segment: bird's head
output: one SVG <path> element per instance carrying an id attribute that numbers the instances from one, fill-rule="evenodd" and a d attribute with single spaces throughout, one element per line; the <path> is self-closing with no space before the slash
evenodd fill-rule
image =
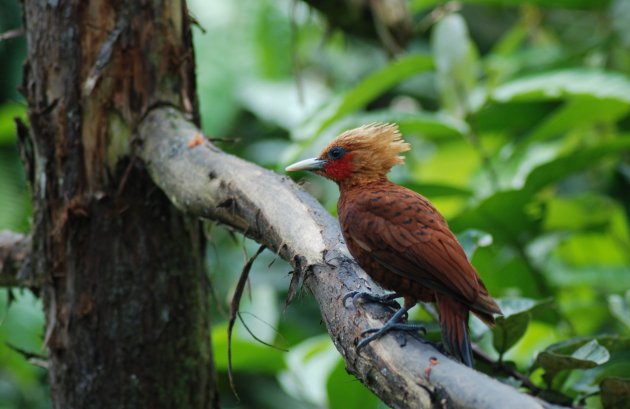
<path id="1" fill-rule="evenodd" d="M 286 171 L 310 170 L 340 184 L 351 185 L 382 179 L 394 165 L 404 163 L 404 158 L 399 154 L 410 149 L 410 145 L 403 140 L 397 125 L 393 124 L 374 123 L 343 132 L 325 148 L 318 157 L 304 160 L 293 164 L 287 167 Z"/>

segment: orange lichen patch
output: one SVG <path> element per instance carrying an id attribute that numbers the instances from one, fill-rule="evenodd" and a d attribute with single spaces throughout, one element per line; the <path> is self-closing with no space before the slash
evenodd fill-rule
<path id="1" fill-rule="evenodd" d="M 189 140 L 187 145 L 189 149 L 191 149 L 199 145 L 203 144 L 204 140 L 204 136 L 199 133 L 197 133 Z"/>
<path id="2" fill-rule="evenodd" d="M 438 364 L 439 362 L 437 358 L 435 357 L 431 357 L 429 360 L 429 364 L 425 369 L 424 371 L 426 379 L 430 379 L 431 372 L 432 368 Z"/>

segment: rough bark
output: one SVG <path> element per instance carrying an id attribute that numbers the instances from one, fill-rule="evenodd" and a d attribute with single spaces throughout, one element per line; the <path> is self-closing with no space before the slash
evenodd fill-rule
<path id="1" fill-rule="evenodd" d="M 319 305 L 330 336 L 345 360 L 347 370 L 355 375 L 386 403 L 395 408 L 543 408 L 546 404 L 451 360 L 418 338 L 403 334 L 388 335 L 370 344 L 358 355 L 355 346 L 363 330 L 381 326 L 392 313 L 377 305 L 367 304 L 357 308 L 341 305 L 344 294 L 352 290 L 381 291 L 349 256 L 336 221 L 311 197 L 288 178 L 224 153 L 208 142 L 195 146 L 189 143 L 200 136 L 200 131 L 174 108 L 160 108 L 150 113 L 138 128 L 138 153 L 146 165 L 152 178 L 178 208 L 188 213 L 216 220 L 259 241 L 294 265 L 294 274 L 290 291 L 294 292 L 300 277 L 304 277 L 304 284 L 313 294 Z"/>
<path id="2" fill-rule="evenodd" d="M 31 256 L 33 270 L 41 273 L 46 322 L 45 342 L 49 352 L 49 375 L 52 405 L 56 408 L 206 408 L 218 406 L 212 364 L 203 256 L 204 242 L 198 220 L 176 210 L 129 153 L 133 130 L 150 107 L 166 104 L 176 106 L 196 121 L 193 53 L 185 1 L 157 0 L 150 2 L 96 0 L 86 1 L 23 1 L 28 49 L 23 88 L 27 98 L 31 131 L 29 140 L 20 139 L 32 175 L 34 214 Z"/>

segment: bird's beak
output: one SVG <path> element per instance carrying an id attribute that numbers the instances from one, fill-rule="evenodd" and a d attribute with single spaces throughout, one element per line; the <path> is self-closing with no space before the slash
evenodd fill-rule
<path id="1" fill-rule="evenodd" d="M 310 158 L 297 162 L 286 167 L 285 171 L 297 171 L 302 170 L 315 171 L 323 169 L 326 162 L 326 160 L 315 158 Z"/>

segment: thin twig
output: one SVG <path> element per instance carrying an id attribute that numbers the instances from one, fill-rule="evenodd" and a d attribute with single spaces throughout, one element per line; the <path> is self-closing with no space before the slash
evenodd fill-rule
<path id="1" fill-rule="evenodd" d="M 288 352 L 288 350 L 283 348 L 278 347 L 263 340 L 254 334 L 244 321 L 242 317 L 244 313 L 238 312 L 237 314 L 240 321 L 243 325 L 252 338 L 258 342 L 264 345 L 277 350 L 284 352 Z M 262 322 L 266 324 L 271 328 L 277 333 L 278 332 L 276 328 L 263 321 L 254 314 L 250 313 L 246 313 L 256 318 Z"/>
<path id="2" fill-rule="evenodd" d="M 6 345 L 11 349 L 19 354 L 28 360 L 35 358 L 43 360 L 47 360 L 47 356 L 39 354 L 34 352 L 28 351 L 22 348 L 16 346 L 8 342 L 5 342 L 5 346 Z"/>
<path id="3" fill-rule="evenodd" d="M 211 137 L 207 137 L 207 140 L 213 143 L 220 143 L 231 144 L 235 145 L 240 144 L 241 140 L 241 138 L 227 138 Z"/>
<path id="4" fill-rule="evenodd" d="M 266 247 L 265 245 L 261 245 L 257 251 L 252 257 L 248 259 L 243 268 L 233 296 L 231 301 L 230 310 L 230 317 L 228 323 L 228 375 L 230 386 L 237 400 L 240 400 L 234 384 L 232 369 L 232 364 L 231 343 L 233 327 L 237 316 L 241 298 L 252 266 L 257 257 Z"/>
<path id="5" fill-rule="evenodd" d="M 522 385 L 530 390 L 533 395 L 537 395 L 544 390 L 534 384 L 529 377 L 519 372 L 514 368 L 500 361 L 495 361 L 483 350 L 477 345 L 473 343 L 472 347 L 476 357 L 482 361 L 490 365 L 495 370 L 504 374 L 512 377 L 520 381 Z"/>
<path id="6" fill-rule="evenodd" d="M 22 36 L 26 33 L 23 27 L 7 31 L 1 34 L 0 35 L 0 42 Z"/>

